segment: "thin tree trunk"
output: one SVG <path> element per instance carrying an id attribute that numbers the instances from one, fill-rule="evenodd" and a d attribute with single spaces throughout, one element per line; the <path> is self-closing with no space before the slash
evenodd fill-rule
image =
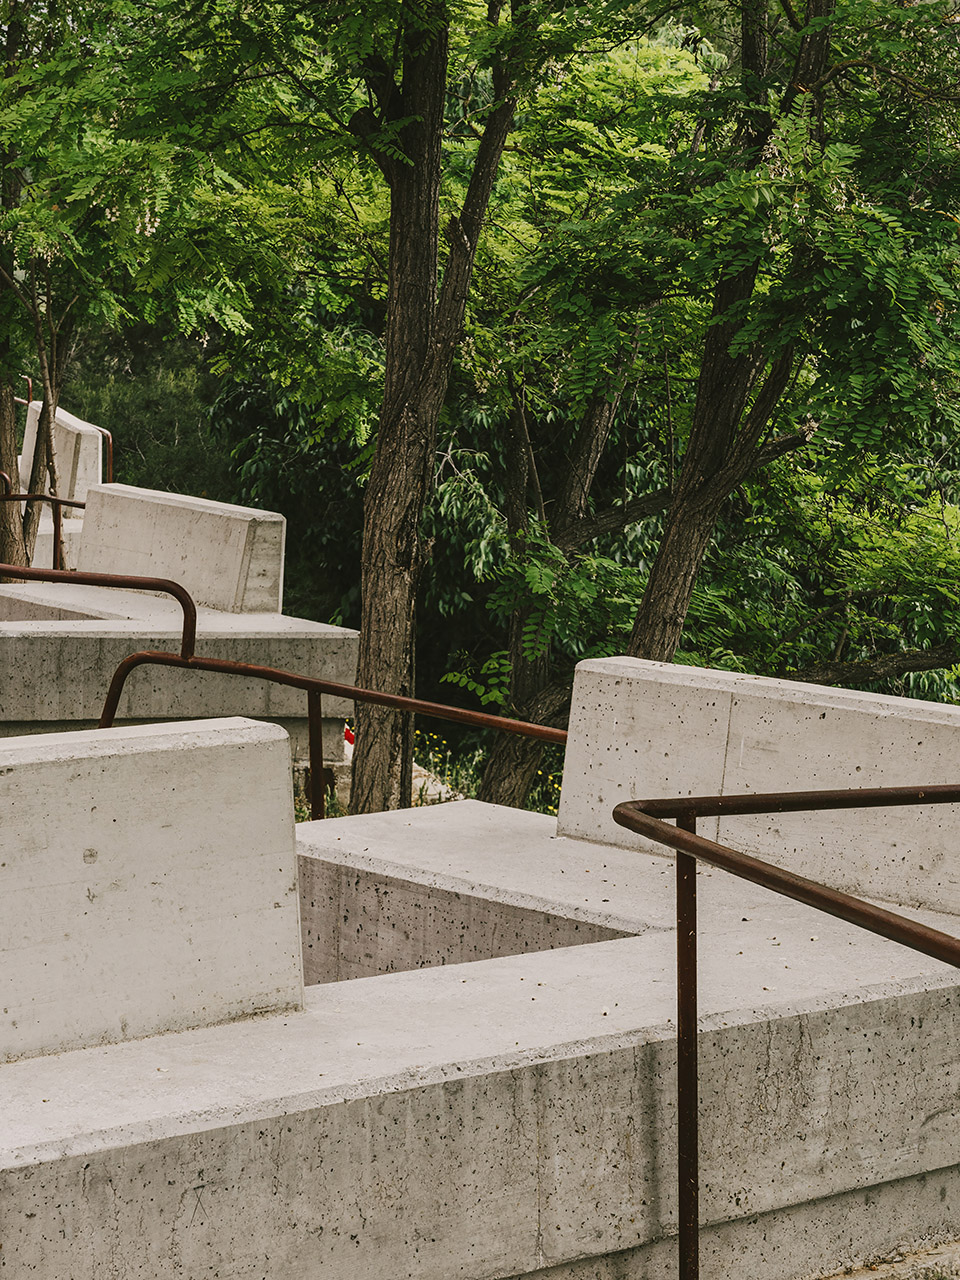
<path id="1" fill-rule="evenodd" d="M 0 469 L 5 470 L 18 490 L 19 486 L 16 469 L 17 456 L 16 439 L 16 409 L 14 388 L 10 385 L 0 385 Z M 22 566 L 27 566 L 26 550 L 24 546 L 20 503 L 2 502 L 0 506 L 0 562 Z"/>
<path id="2" fill-rule="evenodd" d="M 415 119 L 403 132 L 403 149 L 409 163 L 390 166 L 391 204 L 385 381 L 376 452 L 364 499 L 361 631 L 358 679 L 359 685 L 411 697 L 414 691 L 415 604 L 422 565 L 420 525 L 424 500 L 431 481 L 441 389 L 422 384 L 435 339 L 442 129 L 447 63 L 447 30 L 443 27 L 418 50 L 408 52 L 403 72 L 402 113 Z M 412 734 L 410 718 L 387 708 L 358 704 L 351 812 L 367 812 L 410 805 L 408 782 L 412 772 Z"/>
<path id="3" fill-rule="evenodd" d="M 400 136 L 407 163 L 383 159 L 379 162 L 391 188 L 390 261 L 388 289 L 385 386 L 374 462 L 365 496 L 359 684 L 386 692 L 413 694 L 416 596 L 423 562 L 420 527 L 424 504 L 432 482 L 438 421 L 460 337 L 479 236 L 506 140 L 512 127 L 515 99 L 508 67 L 494 66 L 494 90 L 501 102 L 487 117 L 461 213 L 446 228 L 449 252 L 439 299 L 436 289 L 439 251 L 439 199 L 447 61 L 447 31 L 442 4 L 434 3 L 432 24 L 421 17 L 420 45 L 405 56 L 402 90 L 397 91 L 384 67 L 373 66 L 367 83 L 386 117 L 411 120 Z M 357 709 L 357 738 L 350 809 L 354 814 L 409 805 L 411 797 L 412 731 L 409 718 L 385 708 L 359 705 Z M 371 133 L 369 112 L 360 112 L 350 124 L 360 136 Z"/>
<path id="4" fill-rule="evenodd" d="M 478 798 L 487 802 L 518 807 L 522 805 L 530 790 L 542 758 L 543 744 L 534 739 L 501 733 L 487 758 Z M 540 688 L 523 706 L 524 718 L 536 723 L 564 727 L 567 721 L 572 687 L 568 681 L 557 681 Z"/>

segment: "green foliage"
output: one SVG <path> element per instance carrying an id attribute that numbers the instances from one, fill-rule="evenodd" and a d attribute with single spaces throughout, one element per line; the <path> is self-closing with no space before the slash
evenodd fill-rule
<path id="1" fill-rule="evenodd" d="M 797 37 L 774 6 L 771 69 L 762 84 L 741 84 L 738 37 L 721 5 L 677 11 L 647 40 L 636 35 L 642 16 L 621 3 L 538 11 L 540 27 L 490 30 L 482 7 L 407 6 L 417 36 L 452 18 L 442 210 L 447 219 L 461 206 L 483 121 L 496 102 L 491 69 L 498 42 L 513 41 L 523 54 L 522 98 L 492 199 L 422 532 L 433 548 L 425 577 L 419 650 L 427 685 L 452 665 L 451 682 L 490 707 L 512 705 L 513 659 L 562 674 L 578 659 L 621 650 L 660 540 L 656 518 L 561 551 L 556 516 L 577 437 L 598 404 L 617 404 L 586 507 L 589 515 L 675 483 L 689 434 L 718 282 L 755 272 L 754 292 L 734 314 L 733 352 L 754 353 L 762 368 L 789 350 L 793 374 L 768 430 L 814 429 L 812 447 L 749 481 L 722 520 L 690 607 L 682 660 L 780 674 L 835 656 L 859 660 L 956 634 L 956 480 L 960 171 L 950 90 L 958 72 L 950 5 L 841 0 L 830 34 L 835 70 L 820 92 L 802 94 L 785 114 Z M 197 365 L 175 361 L 135 373 L 120 362 L 84 356 L 70 407 L 117 430 L 122 478 L 224 494 L 237 468 L 239 498 L 281 510 L 290 518 L 288 601 L 307 616 L 357 621 L 362 495 L 383 384 L 388 198 L 375 158 L 402 159 L 402 119 L 364 136 L 345 127 L 369 102 L 360 71 L 371 58 L 400 71 L 396 3 L 243 6 L 116 1 L 75 13 L 47 57 L 23 62 L 0 90 L 0 144 L 25 185 L 0 216 L 0 248 L 16 256 L 20 281 L 48 279 L 51 299 L 100 333 L 137 316 L 211 336 L 219 389 L 209 430 L 196 407 L 214 393 Z M 502 457 L 521 417 L 539 489 L 529 483 L 518 533 Z M 917 677 L 900 688 L 954 695 L 953 675 Z M 747 147 L 749 126 L 774 120 L 761 149 Z"/>
<path id="2" fill-rule="evenodd" d="M 906 648 L 921 648 L 960 637 L 960 539 L 960 510 L 929 491 L 921 467 L 868 456 L 853 470 L 831 477 L 828 465 L 818 471 L 783 463 L 749 490 L 736 516 L 722 531 L 689 612 L 682 661 L 781 676 L 825 660 L 865 661 Z M 960 696 L 955 670 L 920 673 L 888 686 L 886 691 L 954 699 Z"/>
<path id="3" fill-rule="evenodd" d="M 111 431 L 114 441 L 115 478 L 118 482 L 174 492 L 189 493 L 219 501 L 234 501 L 238 490 L 235 468 L 210 426 L 210 405 L 217 391 L 217 384 L 206 368 L 207 353 L 202 343 L 184 338 L 167 328 L 142 327 L 121 333 L 87 331 L 75 354 L 63 403 L 68 410 Z"/>

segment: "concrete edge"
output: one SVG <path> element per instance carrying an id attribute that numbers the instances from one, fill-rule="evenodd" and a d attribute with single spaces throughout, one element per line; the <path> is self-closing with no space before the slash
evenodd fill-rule
<path id="1" fill-rule="evenodd" d="M 414 1067 L 365 1078 L 351 1085 L 338 1084 L 235 1105 L 228 1120 L 231 1126 L 391 1093 L 402 1093 L 450 1081 L 505 1074 L 543 1064 L 635 1049 L 651 1044 L 676 1040 L 675 1022 L 666 1021 L 628 1031 L 571 1040 L 504 1053 Z M 28 1167 L 59 1159 L 224 1127 L 223 1111 L 195 1110 L 161 1117 L 141 1125 L 102 1129 L 25 1147 L 0 1150 L 0 1168 Z M 790 1004 L 788 1009 L 760 1006 L 702 1019 L 700 1035 L 739 1025 L 750 1025 L 832 1009 L 857 1006 L 960 984 L 952 974 L 886 982 L 852 992 L 840 992 Z M 219 1025 L 227 1035 L 231 1026 L 257 1018 L 322 1017 L 323 994 L 329 985 L 305 987 L 303 1011 L 260 1013 Z M 184 1030 L 121 1044 L 78 1049 L 55 1056 L 67 1059 L 83 1053 L 94 1071 L 97 1065 L 91 1055 L 122 1051 L 128 1044 L 208 1033 L 212 1028 Z M 359 983 L 406 981 L 408 972 L 352 980 Z M 460 970 L 496 962 L 477 961 L 441 969 L 452 983 Z M 615 940 L 588 946 L 621 946 L 624 940 Z"/>
<path id="2" fill-rule="evenodd" d="M 285 729 L 268 721 L 236 716 L 232 717 L 144 723 L 111 728 L 28 734 L 17 737 L 0 737 L 0 762 L 15 763 L 70 761 L 80 758 L 115 756 L 121 743 L 125 754 L 154 751 L 175 739 L 187 739 L 178 743 L 179 750 L 218 746 L 287 741 L 289 737 Z"/>
<path id="3" fill-rule="evenodd" d="M 630 937 L 650 932 L 670 932 L 670 926 L 661 926 L 620 916 L 578 907 L 568 903 L 446 874 L 422 871 L 403 863 L 398 863 L 350 850 L 332 850 L 311 846 L 308 838 L 299 836 L 300 828 L 308 824 L 299 823 L 296 849 L 299 855 L 321 861 L 332 867 L 384 875 L 399 881 L 445 892 L 497 903 L 503 906 L 538 912 L 621 932 Z"/>

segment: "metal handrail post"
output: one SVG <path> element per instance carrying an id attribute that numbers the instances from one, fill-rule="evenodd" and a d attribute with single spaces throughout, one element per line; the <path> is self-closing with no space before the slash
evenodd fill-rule
<path id="1" fill-rule="evenodd" d="M 308 694 L 308 715 L 310 778 L 310 798 L 311 818 L 316 820 L 325 818 L 325 798 L 322 729 L 322 693 L 316 689 L 309 689 Z"/>
<path id="2" fill-rule="evenodd" d="M 62 528 L 62 507 L 57 501 L 51 504 L 53 524 L 53 547 L 52 566 L 54 570 L 64 570 L 63 555 Z"/>
<path id="3" fill-rule="evenodd" d="M 677 1161 L 678 1183 L 678 1244 L 680 1280 L 699 1280 L 699 1134 L 697 944 L 697 863 L 695 857 L 678 850 L 676 857 L 677 929 Z M 688 816 L 677 818 L 677 826 L 696 834 L 696 817 Z"/>

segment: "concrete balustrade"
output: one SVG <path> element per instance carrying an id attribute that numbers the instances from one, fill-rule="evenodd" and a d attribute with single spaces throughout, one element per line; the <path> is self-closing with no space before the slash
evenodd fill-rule
<path id="1" fill-rule="evenodd" d="M 622 658 L 583 662 L 577 667 L 557 831 L 561 834 L 647 848 L 655 847 L 617 826 L 611 815 L 616 804 L 633 798 L 956 783 L 960 777 L 960 707 L 862 692 Z M 701 819 L 700 833 L 844 891 L 960 914 L 960 806 L 907 807 Z"/>
<path id="2" fill-rule="evenodd" d="M 0 742 L 0 813 L 4 814 L 0 865 L 0 1062 L 215 1023 L 242 1015 L 301 1006 L 302 990 L 297 892 L 289 795 L 289 744 L 282 729 L 251 721 L 229 720 L 172 726 L 146 726 L 80 734 L 39 735 Z"/>

